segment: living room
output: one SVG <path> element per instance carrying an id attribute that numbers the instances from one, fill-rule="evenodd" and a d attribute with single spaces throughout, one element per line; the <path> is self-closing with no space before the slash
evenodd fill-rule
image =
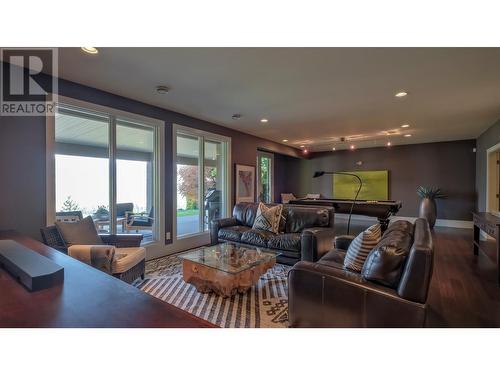
<path id="1" fill-rule="evenodd" d="M 128 338 L 132 328 L 155 328 L 141 337 L 154 342 L 185 331 L 158 328 L 225 328 L 222 338 L 241 341 L 252 331 L 272 340 L 314 340 L 327 333 L 348 340 L 376 339 L 376 331 L 404 336 L 405 328 L 431 328 L 428 338 L 443 335 L 442 345 L 456 345 L 450 329 L 477 328 L 477 341 L 500 325 L 500 47 L 479 38 L 476 45 L 459 40 L 437 45 L 426 40 L 407 44 L 380 41 L 300 44 L 293 42 L 262 41 L 196 44 L 192 42 L 154 43 L 134 48 L 129 40 L 118 42 L 94 39 L 2 41 L 1 53 L 0 148 L 1 203 L 0 214 L 0 328 L 29 328 L 38 344 L 44 346 L 36 328 L 118 328 Z M 112 342 L 114 330 L 82 330 L 90 341 L 103 334 L 102 344 Z M 194 337 L 209 345 L 215 334 L 193 330 Z M 82 40 L 92 40 L 95 47 L 80 47 Z"/>

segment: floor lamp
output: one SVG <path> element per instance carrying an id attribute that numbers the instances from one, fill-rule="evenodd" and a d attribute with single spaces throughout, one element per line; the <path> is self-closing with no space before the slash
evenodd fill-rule
<path id="1" fill-rule="evenodd" d="M 351 234 L 350 233 L 350 228 L 351 218 L 354 206 L 359 194 L 363 184 L 361 179 L 358 175 L 350 173 L 340 172 L 334 172 L 316 171 L 313 176 L 313 178 L 317 178 L 322 176 L 326 174 L 331 175 L 343 175 L 355 177 L 357 179 L 359 183 L 359 187 L 352 202 L 349 214 L 348 220 L 347 231 L 347 235 Z"/>

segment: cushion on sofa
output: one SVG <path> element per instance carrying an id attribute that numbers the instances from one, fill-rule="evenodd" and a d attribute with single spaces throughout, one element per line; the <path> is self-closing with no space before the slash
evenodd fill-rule
<path id="1" fill-rule="evenodd" d="M 299 233 L 306 228 L 317 227 L 328 227 L 330 223 L 329 210 L 328 208 L 316 207 L 288 206 L 288 209 L 285 233 Z"/>
<path id="2" fill-rule="evenodd" d="M 255 219 L 253 224 L 252 229 L 262 230 L 277 233 L 279 232 L 279 225 L 281 220 L 283 205 L 280 204 L 275 206 L 269 207 L 262 203 L 259 203 Z"/>
<path id="3" fill-rule="evenodd" d="M 279 224 L 279 228 L 278 232 L 281 233 L 285 233 L 286 231 L 286 224 L 288 217 L 288 208 L 285 206 L 283 206 L 283 208 L 281 212 L 281 216 Z"/>
<path id="4" fill-rule="evenodd" d="M 346 254 L 346 252 L 344 251 L 339 250 L 335 249 L 336 250 L 332 250 L 327 253 L 322 257 L 321 257 L 317 263 L 325 265 L 336 268 L 344 268 L 344 262 Z"/>
<path id="5" fill-rule="evenodd" d="M 88 216 L 80 221 L 70 222 L 56 222 L 55 225 L 64 241 L 68 247 L 75 245 L 102 245 L 103 242 L 98 234 L 91 216 Z"/>
<path id="6" fill-rule="evenodd" d="M 242 226 L 232 226 L 228 227 L 224 227 L 218 230 L 218 236 L 221 240 L 228 241 L 233 241 L 238 242 L 241 240 L 242 234 L 252 229 L 250 227 Z"/>
<path id="7" fill-rule="evenodd" d="M 275 236 L 268 240 L 268 247 L 270 248 L 282 250 L 295 251 L 300 252 L 301 248 L 301 235 L 298 233 L 283 233 Z"/>
<path id="8" fill-rule="evenodd" d="M 384 237 L 385 236 L 394 231 L 398 231 L 405 232 L 409 233 L 412 237 L 414 234 L 414 226 L 411 222 L 404 220 L 398 220 L 390 223 L 388 227 L 384 233 Z"/>
<path id="9" fill-rule="evenodd" d="M 361 272 L 361 271 L 370 251 L 378 244 L 381 238 L 381 228 L 380 224 L 374 224 L 362 232 L 355 238 L 353 239 L 348 248 L 344 261 L 344 267 L 352 271 Z"/>
<path id="10" fill-rule="evenodd" d="M 371 251 L 366 260 L 362 270 L 362 276 L 366 279 L 389 287 L 394 288 L 398 285 L 404 265 L 412 244 L 412 231 L 407 231 L 393 230 L 385 233 L 377 246 Z"/>
<path id="11" fill-rule="evenodd" d="M 267 247 L 268 241 L 277 235 L 273 233 L 268 231 L 255 229 L 251 229 L 243 233 L 241 237 L 241 242 L 250 244 L 256 246 L 263 247 Z"/>
<path id="12" fill-rule="evenodd" d="M 252 227 L 254 222 L 257 210 L 258 205 L 254 203 L 240 202 L 235 205 L 233 209 L 233 216 L 240 224 L 245 226 Z"/>

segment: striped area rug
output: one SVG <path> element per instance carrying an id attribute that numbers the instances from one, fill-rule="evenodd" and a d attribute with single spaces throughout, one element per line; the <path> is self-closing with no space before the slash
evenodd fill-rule
<path id="1" fill-rule="evenodd" d="M 134 285 L 141 290 L 210 322 L 218 326 L 228 328 L 283 328 L 288 326 L 287 274 L 291 267 L 285 265 L 277 264 L 259 279 L 258 284 L 244 294 L 237 294 L 230 298 L 222 298 L 213 293 L 199 293 L 194 286 L 184 282 L 182 278 L 182 265 L 177 256 L 173 255 L 146 262 L 146 279 L 136 281 Z"/>

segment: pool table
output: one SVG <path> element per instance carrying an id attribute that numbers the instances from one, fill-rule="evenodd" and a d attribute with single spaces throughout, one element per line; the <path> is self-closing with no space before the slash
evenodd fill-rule
<path id="1" fill-rule="evenodd" d="M 357 200 L 354 205 L 353 211 L 353 215 L 363 215 L 377 218 L 381 225 L 383 231 L 387 228 L 391 216 L 396 214 L 401 209 L 402 205 L 402 201 L 382 200 L 384 201 L 361 200 Z M 316 199 L 304 198 L 292 200 L 288 204 L 303 205 L 313 205 L 334 207 L 336 213 L 340 213 L 349 214 L 353 200 L 345 200 L 322 198 Z"/>

